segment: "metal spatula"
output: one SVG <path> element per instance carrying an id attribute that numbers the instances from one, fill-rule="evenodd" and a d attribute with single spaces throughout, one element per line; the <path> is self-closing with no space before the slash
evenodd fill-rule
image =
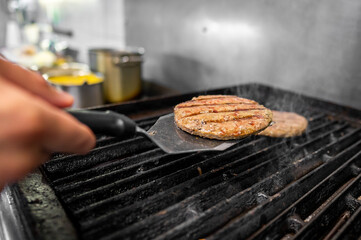
<path id="1" fill-rule="evenodd" d="M 145 136 L 155 143 L 157 145 L 164 151 L 170 154 L 187 153 L 201 151 L 222 151 L 236 144 L 239 141 L 223 141 L 207 139 L 191 135 L 177 128 L 174 122 L 174 115 L 172 114 L 165 115 L 159 118 L 155 124 L 147 131 L 137 126 L 134 121 L 122 114 L 120 114 L 110 111 L 103 112 L 99 111 L 79 110 L 70 110 L 69 113 L 71 114 L 81 122 L 90 127 L 94 133 L 123 138 L 128 138 L 132 137 L 136 134 L 140 134 Z"/>

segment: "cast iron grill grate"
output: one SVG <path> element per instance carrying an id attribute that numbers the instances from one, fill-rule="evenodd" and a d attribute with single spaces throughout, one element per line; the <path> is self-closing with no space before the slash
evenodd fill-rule
<path id="1" fill-rule="evenodd" d="M 53 159 L 43 166 L 42 170 L 77 230 L 81 239 L 213 239 L 307 239 L 314 238 L 337 239 L 354 238 L 360 236 L 361 208 L 361 123 L 347 112 L 341 113 L 335 105 L 311 99 L 298 95 L 257 85 L 249 85 L 233 89 L 220 90 L 216 93 L 235 94 L 254 99 L 273 109 L 299 112 L 309 119 L 308 131 L 302 136 L 284 139 L 275 139 L 259 136 L 250 137 L 242 140 L 235 146 L 224 152 L 199 153 L 176 155 L 167 155 L 145 138 L 139 137 L 122 141 L 110 138 L 100 138 L 97 147 L 87 156 L 69 156 L 61 154 L 54 155 Z M 148 128 L 156 121 L 157 116 L 137 121 L 144 128 Z M 186 95 L 167 102 L 171 104 L 183 101 Z M 156 102 L 153 108 L 155 113 L 160 104 Z"/>

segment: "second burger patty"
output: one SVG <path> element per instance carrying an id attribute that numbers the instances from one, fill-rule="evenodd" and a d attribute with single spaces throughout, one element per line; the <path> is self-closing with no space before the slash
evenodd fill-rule
<path id="1" fill-rule="evenodd" d="M 238 139 L 254 134 L 268 127 L 272 120 L 272 111 L 252 100 L 229 95 L 206 95 L 193 98 L 192 100 L 176 105 L 174 109 L 175 119 L 176 125 L 183 130 L 191 134 L 207 138 L 223 140 Z"/>

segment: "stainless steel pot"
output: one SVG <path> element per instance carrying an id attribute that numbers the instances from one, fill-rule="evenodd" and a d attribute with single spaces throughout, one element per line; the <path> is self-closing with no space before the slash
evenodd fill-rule
<path id="1" fill-rule="evenodd" d="M 91 71 L 101 72 L 104 76 L 104 82 L 103 87 L 105 100 L 109 102 L 119 102 L 131 99 L 137 96 L 141 91 L 142 84 L 141 77 L 141 69 L 142 57 L 144 53 L 144 49 L 140 48 L 127 48 L 123 50 L 100 48 L 89 49 L 89 62 Z"/>
<path id="2" fill-rule="evenodd" d="M 101 75 L 92 73 L 89 68 L 85 65 L 81 64 L 75 64 L 69 65 L 65 64 L 59 67 L 48 69 L 43 72 L 43 76 L 50 84 L 56 88 L 66 92 L 70 94 L 74 97 L 74 103 L 72 108 L 82 108 L 95 106 L 104 104 L 103 94 L 102 90 L 103 78 Z"/>

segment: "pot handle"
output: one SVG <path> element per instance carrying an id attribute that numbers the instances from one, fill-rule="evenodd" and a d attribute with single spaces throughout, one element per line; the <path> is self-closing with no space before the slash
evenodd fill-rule
<path id="1" fill-rule="evenodd" d="M 125 115 L 121 114 L 111 111 L 101 111 L 79 110 L 67 110 L 67 112 L 73 116 L 78 120 L 89 127 L 95 134 L 100 134 L 122 138 L 129 138 L 134 136 L 136 131 L 136 123 Z"/>

